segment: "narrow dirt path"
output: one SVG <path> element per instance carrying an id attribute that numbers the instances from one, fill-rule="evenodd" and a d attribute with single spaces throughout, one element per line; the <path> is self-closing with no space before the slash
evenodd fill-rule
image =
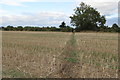
<path id="1" fill-rule="evenodd" d="M 80 63 L 78 53 L 78 49 L 75 37 L 75 34 L 72 34 L 70 39 L 67 43 L 62 54 L 60 55 L 61 63 L 61 68 L 59 72 L 60 77 L 63 78 L 76 78 L 78 75 L 78 68 L 82 67 L 80 65 Z"/>
<path id="2" fill-rule="evenodd" d="M 55 64 L 54 68 L 56 68 L 56 71 L 48 76 L 46 77 L 49 78 L 76 78 L 80 75 L 78 75 L 79 71 L 82 67 L 80 63 L 78 52 L 78 50 L 77 43 L 75 38 L 75 34 L 73 34 L 75 33 L 71 34 L 70 40 L 68 40 L 65 47 L 64 48 L 62 54 L 61 52 L 61 56 L 60 54 L 56 59 L 54 64 Z"/>

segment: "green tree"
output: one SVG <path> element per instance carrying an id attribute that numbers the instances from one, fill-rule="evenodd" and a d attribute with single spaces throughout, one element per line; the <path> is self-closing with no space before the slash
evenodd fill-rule
<path id="1" fill-rule="evenodd" d="M 23 27 L 21 26 L 17 26 L 17 30 L 19 31 L 23 31 Z"/>
<path id="2" fill-rule="evenodd" d="M 63 21 L 59 27 L 62 28 L 66 28 L 66 23 Z"/>
<path id="3" fill-rule="evenodd" d="M 120 30 L 119 26 L 115 23 L 114 23 L 111 28 L 112 31 L 115 32 L 119 32 Z"/>
<path id="4" fill-rule="evenodd" d="M 9 31 L 14 31 L 15 30 L 14 27 L 9 25 L 9 26 L 6 27 L 6 30 Z"/>
<path id="5" fill-rule="evenodd" d="M 75 8 L 74 11 L 75 11 L 75 15 L 74 13 L 71 17 L 70 15 L 71 20 L 71 24 L 74 26 L 76 26 L 76 31 L 87 30 L 95 30 L 95 31 L 99 29 L 99 27 L 103 27 L 106 22 L 106 20 L 104 16 L 101 16 L 99 12 L 95 9 L 89 5 L 84 4 L 86 3 L 81 2 L 80 6 Z"/>
<path id="6" fill-rule="evenodd" d="M 33 29 L 29 26 L 25 26 L 24 29 L 24 31 L 31 31 Z"/>

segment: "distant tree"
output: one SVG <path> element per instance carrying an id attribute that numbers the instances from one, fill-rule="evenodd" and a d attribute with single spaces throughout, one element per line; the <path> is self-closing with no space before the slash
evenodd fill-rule
<path id="1" fill-rule="evenodd" d="M 29 26 L 25 26 L 24 29 L 24 31 L 31 31 L 31 27 Z"/>
<path id="2" fill-rule="evenodd" d="M 66 28 L 66 23 L 63 21 L 59 27 L 62 28 Z"/>
<path id="3" fill-rule="evenodd" d="M 99 31 L 104 32 L 109 32 L 109 27 L 107 26 L 101 26 L 100 28 L 99 26 Z"/>
<path id="4" fill-rule="evenodd" d="M 9 26 L 6 27 L 6 30 L 9 31 L 15 31 L 15 28 L 14 27 L 9 25 Z"/>
<path id="5" fill-rule="evenodd" d="M 66 26 L 65 31 L 66 32 L 72 32 L 73 28 L 69 26 Z"/>
<path id="6" fill-rule="evenodd" d="M 50 31 L 60 31 L 60 28 L 52 27 L 51 26 Z"/>
<path id="7" fill-rule="evenodd" d="M 0 30 L 4 31 L 5 29 L 6 28 L 2 26 L 1 25 Z"/>
<path id="8" fill-rule="evenodd" d="M 72 28 L 70 26 L 66 26 L 66 23 L 63 21 L 60 26 L 59 26 L 62 32 L 72 32 Z"/>
<path id="9" fill-rule="evenodd" d="M 17 26 L 17 30 L 19 31 L 23 31 L 23 27 L 21 26 Z"/>
<path id="10" fill-rule="evenodd" d="M 41 31 L 41 28 L 39 27 L 35 27 L 35 29 L 33 30 L 37 31 Z"/>
<path id="11" fill-rule="evenodd" d="M 111 28 L 112 31 L 115 32 L 119 32 L 120 30 L 119 26 L 115 23 L 114 23 Z"/>
<path id="12" fill-rule="evenodd" d="M 71 17 L 70 15 L 71 20 L 71 24 L 74 26 L 76 26 L 76 31 L 87 30 L 91 30 L 98 31 L 99 27 L 103 27 L 106 22 L 106 20 L 104 16 L 101 16 L 99 12 L 95 9 L 89 5 L 84 4 L 86 3 L 81 2 L 81 3 L 78 8 L 77 6 L 75 10 L 74 8 L 75 12 L 75 15 L 74 13 Z"/>

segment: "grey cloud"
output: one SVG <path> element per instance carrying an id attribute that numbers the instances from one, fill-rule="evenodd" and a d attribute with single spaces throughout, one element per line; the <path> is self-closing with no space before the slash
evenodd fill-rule
<path id="1" fill-rule="evenodd" d="M 69 16 L 66 15 L 61 13 L 52 13 L 46 12 L 42 12 L 40 13 L 33 14 L 29 14 L 15 15 L 3 16 L 2 19 L 2 25 L 5 26 L 10 25 L 8 24 L 13 25 L 17 25 L 15 26 L 20 25 L 31 25 L 46 26 L 53 26 L 51 25 L 55 26 L 59 26 L 59 24 L 63 21 L 65 21 L 68 25 L 70 21 Z"/>
<path id="2" fill-rule="evenodd" d="M 101 14 L 102 13 L 104 15 L 109 16 L 115 13 L 118 13 L 118 3 L 116 2 L 85 2 L 91 5 L 92 7 L 97 8 L 98 12 L 99 10 Z"/>
<path id="3" fill-rule="evenodd" d="M 118 24 L 118 17 L 116 17 L 108 19 L 106 24 L 110 24 L 109 25 L 107 25 L 111 27 L 114 23 Z"/>

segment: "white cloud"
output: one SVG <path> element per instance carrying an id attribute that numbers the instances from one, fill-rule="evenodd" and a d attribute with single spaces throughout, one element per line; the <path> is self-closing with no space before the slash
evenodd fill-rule
<path id="1" fill-rule="evenodd" d="M 21 4 L 19 2 L 11 0 L 1 0 L 0 4 L 11 5 L 17 6 L 21 6 Z"/>
<path id="2" fill-rule="evenodd" d="M 3 26 L 12 25 L 16 25 L 14 26 L 21 25 L 37 25 L 40 26 L 38 25 L 43 26 L 58 26 L 62 21 L 66 21 L 67 24 L 69 24 L 69 20 L 70 22 L 69 17 L 68 15 L 67 17 L 67 15 L 63 13 L 51 12 L 41 12 L 39 13 L 32 14 L 28 14 L 14 15 L 7 15 L 2 17 L 2 24 Z"/>
<path id="3" fill-rule="evenodd" d="M 107 19 L 118 18 L 118 14 L 112 14 L 114 15 L 106 16 Z"/>
<path id="4" fill-rule="evenodd" d="M 74 2 L 76 0 L 1 0 L 0 3 L 1 4 L 9 5 L 18 6 L 26 6 L 21 3 L 28 2 Z"/>
<path id="5" fill-rule="evenodd" d="M 0 8 L 0 13 L 6 13 L 8 11 L 1 9 Z"/>
<path id="6" fill-rule="evenodd" d="M 89 5 L 90 5 L 95 8 L 97 9 L 97 12 L 98 10 L 101 14 L 106 16 L 106 18 L 110 18 L 108 19 L 118 17 L 118 1 L 120 0 L 108 0 L 110 1 L 106 0 L 85 0 L 82 2 L 84 2 Z M 77 0 L 75 1 L 77 1 L 76 4 L 78 7 L 81 1 Z"/>
<path id="7" fill-rule="evenodd" d="M 108 15 L 116 13 L 118 13 L 118 3 L 116 2 L 97 2 L 93 4 L 91 2 L 90 4 L 95 7 L 103 14 L 107 14 Z"/>
<path id="8" fill-rule="evenodd" d="M 14 15 L 8 11 L 0 9 L 0 18 L 2 14 L 3 18 L 2 20 L 3 25 L 9 25 L 7 24 L 14 25 L 50 25 L 54 24 L 57 25 L 61 23 L 61 21 L 67 21 L 68 24 L 70 20 L 69 17 L 69 15 L 63 14 L 65 13 L 51 12 L 43 12 L 31 14 L 22 14 L 18 15 L 14 13 Z M 103 15 L 105 15 L 108 20 L 112 20 L 113 17 L 115 21 L 116 17 L 118 17 L 118 1 L 120 0 L 0 0 L 0 3 L 3 4 L 15 6 L 26 6 L 22 4 L 26 2 L 76 2 L 75 6 L 76 5 L 77 6 L 80 2 L 84 2 L 90 5 L 95 8 L 97 8 L 98 11 Z"/>
<path id="9" fill-rule="evenodd" d="M 93 2 L 91 3 L 98 2 L 119 2 L 119 0 L 74 0 L 77 2 L 82 2 L 80 1 L 87 2 Z"/>
<path id="10" fill-rule="evenodd" d="M 18 6 L 23 6 L 22 3 L 25 2 L 36 2 L 40 0 L 1 0 L 0 3 L 1 4 L 9 5 Z"/>
<path id="11" fill-rule="evenodd" d="M 7 15 L 7 11 L 5 10 L 0 9 L 0 26 L 2 23 L 2 17 L 3 15 Z"/>

